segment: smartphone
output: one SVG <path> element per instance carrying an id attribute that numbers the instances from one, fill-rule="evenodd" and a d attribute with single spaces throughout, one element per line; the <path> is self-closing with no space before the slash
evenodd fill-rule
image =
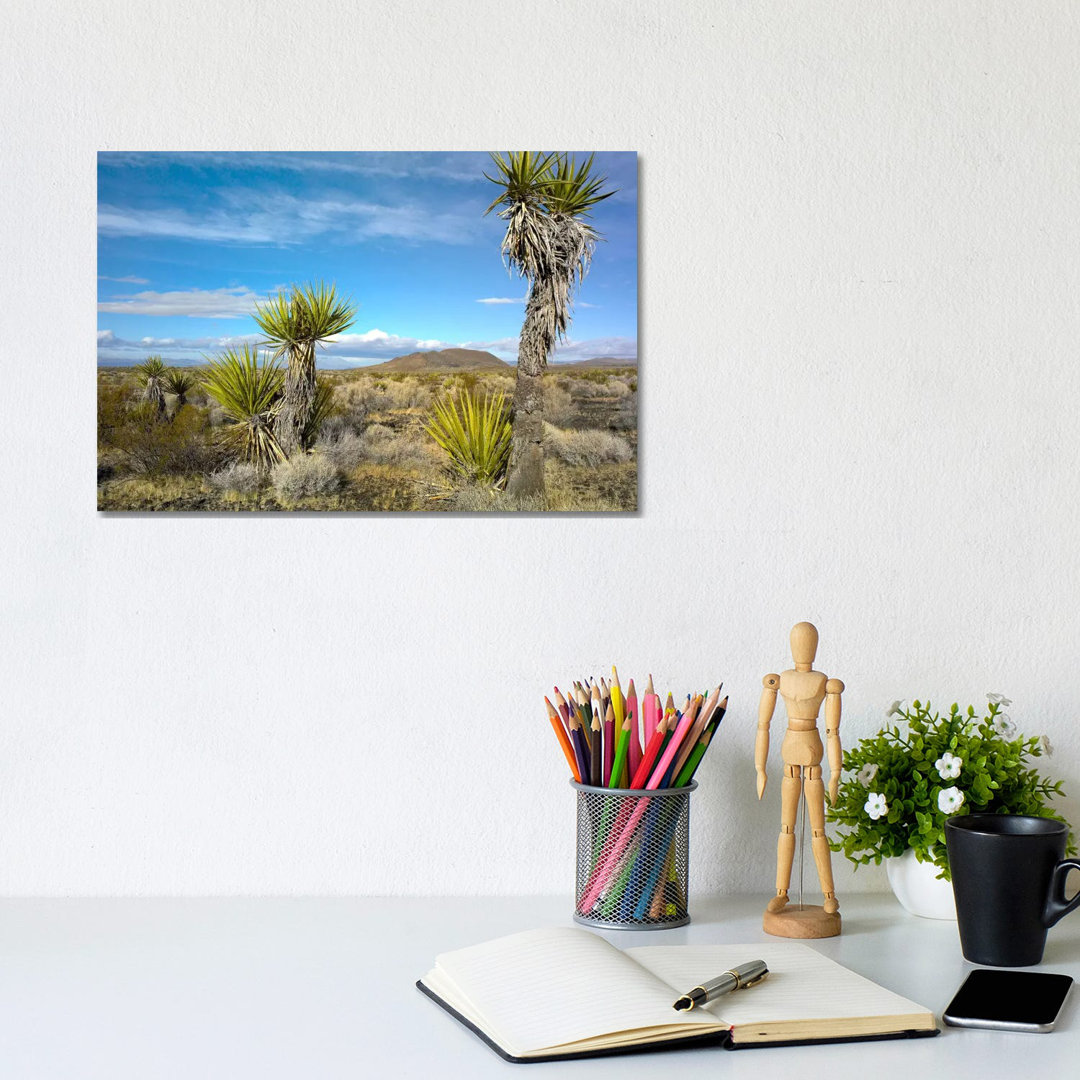
<path id="1" fill-rule="evenodd" d="M 944 1023 L 954 1026 L 1000 1029 L 1025 1032 L 1048 1032 L 1053 1029 L 1073 983 L 1072 977 L 1061 974 L 989 969 L 976 969 L 971 972 L 943 1014 Z"/>

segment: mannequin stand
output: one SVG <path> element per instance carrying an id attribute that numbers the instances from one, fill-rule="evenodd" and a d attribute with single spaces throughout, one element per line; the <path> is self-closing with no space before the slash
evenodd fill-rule
<path id="1" fill-rule="evenodd" d="M 819 939 L 837 936 L 841 933 L 841 917 L 839 912 L 825 913 L 823 906 L 790 904 L 778 912 L 765 911 L 763 918 L 763 930 L 771 935 L 789 938 L 806 939 Z"/>

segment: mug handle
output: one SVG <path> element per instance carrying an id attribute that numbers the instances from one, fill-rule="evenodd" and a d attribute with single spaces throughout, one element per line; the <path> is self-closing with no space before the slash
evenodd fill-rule
<path id="1" fill-rule="evenodd" d="M 1066 879 L 1069 871 L 1074 869 L 1080 871 L 1080 859 L 1066 859 L 1057 863 L 1052 873 L 1049 892 L 1044 908 L 1042 922 L 1048 928 L 1056 924 L 1062 917 L 1080 906 L 1080 890 L 1070 899 L 1066 899 L 1065 892 Z"/>

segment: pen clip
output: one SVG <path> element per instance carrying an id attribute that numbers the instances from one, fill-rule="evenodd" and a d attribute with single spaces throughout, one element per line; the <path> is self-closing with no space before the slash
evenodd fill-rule
<path id="1" fill-rule="evenodd" d="M 758 984 L 768 976 L 769 971 L 767 968 L 748 981 L 740 981 L 740 985 L 737 989 L 745 989 Z"/>

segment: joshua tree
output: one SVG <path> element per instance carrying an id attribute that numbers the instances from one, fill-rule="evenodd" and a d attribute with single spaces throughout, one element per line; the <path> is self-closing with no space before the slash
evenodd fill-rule
<path id="1" fill-rule="evenodd" d="M 315 350 L 331 336 L 341 333 L 350 326 L 357 308 L 347 300 L 339 298 L 333 285 L 320 283 L 295 286 L 258 306 L 253 317 L 265 336 L 265 344 L 273 348 L 274 359 L 287 356 L 282 403 L 275 419 L 274 431 L 278 445 L 287 457 L 296 449 L 308 448 L 317 397 Z"/>
<path id="2" fill-rule="evenodd" d="M 284 374 L 276 360 L 267 357 L 261 366 L 256 351 L 245 344 L 239 350 L 229 349 L 211 361 L 204 382 L 207 393 L 216 400 L 232 423 L 225 430 L 225 440 L 242 459 L 264 469 L 283 460 L 285 456 L 275 436 L 273 428 L 276 411 L 280 404 Z"/>
<path id="3" fill-rule="evenodd" d="M 142 363 L 134 367 L 139 383 L 143 388 L 143 400 L 154 405 L 159 418 L 163 417 L 165 412 L 165 381 L 168 371 L 160 356 L 156 355 L 151 355 Z"/>
<path id="4" fill-rule="evenodd" d="M 197 385 L 198 381 L 191 373 L 170 368 L 166 373 L 163 380 L 164 390 L 176 396 L 176 407 L 178 412 L 186 403 L 186 395 Z"/>
<path id="5" fill-rule="evenodd" d="M 543 419 L 543 372 L 556 341 L 564 337 L 571 322 L 573 291 L 587 273 L 598 234 L 586 220 L 592 207 L 615 192 L 602 190 L 607 178 L 593 175 L 593 155 L 580 164 L 562 154 L 543 154 L 526 151 L 492 155 L 497 175 L 485 177 L 503 189 L 484 214 L 500 207 L 498 216 L 507 223 L 501 250 L 510 267 L 529 282 L 524 322 L 520 334 L 513 412 L 513 437 L 506 491 L 521 495 L 544 494 Z"/>

